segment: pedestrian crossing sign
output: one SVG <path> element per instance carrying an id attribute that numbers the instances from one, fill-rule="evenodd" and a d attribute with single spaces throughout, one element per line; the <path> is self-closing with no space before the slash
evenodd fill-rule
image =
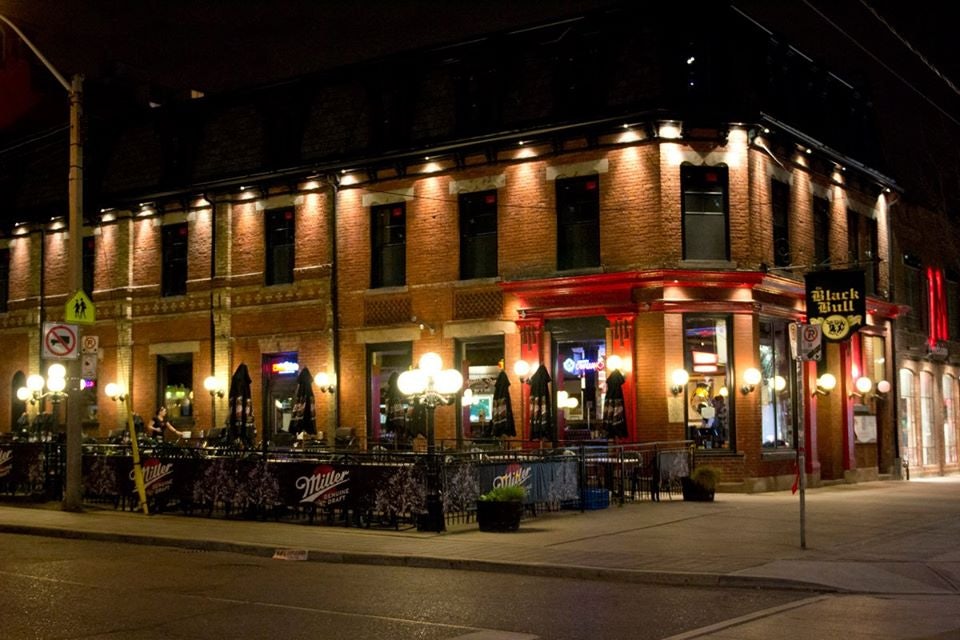
<path id="1" fill-rule="evenodd" d="M 91 325 L 95 323 L 95 307 L 93 303 L 83 290 L 78 290 L 68 301 L 65 306 L 65 321 L 69 323 Z"/>

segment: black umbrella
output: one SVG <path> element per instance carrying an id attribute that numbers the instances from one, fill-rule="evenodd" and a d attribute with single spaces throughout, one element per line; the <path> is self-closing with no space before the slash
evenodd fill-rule
<path id="1" fill-rule="evenodd" d="M 546 439 L 553 440 L 554 436 L 552 409 L 552 400 L 549 386 L 551 378 L 545 367 L 541 364 L 530 380 L 530 420 L 531 440 L 538 440 Z"/>
<path id="2" fill-rule="evenodd" d="M 289 428 L 290 435 L 295 435 L 301 432 L 313 435 L 316 434 L 315 407 L 315 396 L 313 390 L 313 379 L 307 366 L 299 372 L 297 386 L 294 397 L 294 403 Z"/>
<path id="3" fill-rule="evenodd" d="M 516 432 L 509 391 L 510 383 L 505 371 L 501 370 L 498 376 L 495 384 L 492 409 L 492 428 L 494 437 L 509 436 L 516 436 Z"/>
<path id="4" fill-rule="evenodd" d="M 254 427 L 253 414 L 253 408 L 251 394 L 251 382 L 246 363 L 241 363 L 237 368 L 231 379 L 228 396 L 229 412 L 229 435 L 231 442 L 242 441 L 248 445 L 252 444 L 252 433 L 248 432 L 248 427 Z"/>
<path id="5" fill-rule="evenodd" d="M 603 410 L 603 422 L 608 438 L 614 439 L 628 436 L 624 408 L 624 399 L 622 387 L 625 382 L 625 378 L 619 370 L 615 370 L 607 378 L 606 382 L 607 388 Z"/>
<path id="6" fill-rule="evenodd" d="M 395 371 L 389 376 L 385 400 L 385 406 L 386 418 L 384 426 L 384 430 L 389 433 L 394 433 L 396 443 L 406 433 L 406 417 L 403 404 L 404 398 L 399 389 L 398 383 L 399 373 Z"/>

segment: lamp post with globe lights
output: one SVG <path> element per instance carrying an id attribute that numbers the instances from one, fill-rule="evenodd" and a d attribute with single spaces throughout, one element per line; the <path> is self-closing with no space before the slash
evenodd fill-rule
<path id="1" fill-rule="evenodd" d="M 463 385 L 463 375 L 455 369 L 444 369 L 441 357 L 437 353 L 429 352 L 420 357 L 418 368 L 405 371 L 399 375 L 397 382 L 400 392 L 412 401 L 421 403 L 426 410 L 427 448 L 428 455 L 427 478 L 426 514 L 417 527 L 424 531 L 444 531 L 445 526 L 442 501 L 440 499 L 438 483 L 438 463 L 435 450 L 435 410 L 437 406 L 451 404 Z"/>
<path id="2" fill-rule="evenodd" d="M 38 415 L 42 413 L 42 401 L 48 397 L 53 405 L 53 412 L 54 420 L 58 420 L 58 406 L 67 395 L 66 390 L 66 369 L 62 364 L 54 363 L 48 369 L 47 378 L 37 374 L 31 374 L 26 381 L 26 386 L 19 388 L 16 393 L 18 399 L 23 402 L 28 402 L 32 405 L 40 403 L 38 410 Z"/>

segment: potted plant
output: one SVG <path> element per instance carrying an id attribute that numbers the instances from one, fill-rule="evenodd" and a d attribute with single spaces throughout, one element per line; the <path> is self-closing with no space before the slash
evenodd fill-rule
<path id="1" fill-rule="evenodd" d="M 519 527 L 520 521 L 523 511 L 523 503 L 526 492 L 524 487 L 519 485 L 498 486 L 477 499 L 477 519 L 480 531 L 516 531 Z"/>
<path id="2" fill-rule="evenodd" d="M 713 501 L 717 484 L 719 480 L 721 471 L 718 468 L 706 465 L 701 465 L 694 468 L 689 477 L 681 477 L 682 489 L 682 493 L 684 500 L 693 501 Z"/>

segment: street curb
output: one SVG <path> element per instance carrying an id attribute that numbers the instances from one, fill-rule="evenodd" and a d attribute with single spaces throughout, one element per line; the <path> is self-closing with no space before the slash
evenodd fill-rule
<path id="1" fill-rule="evenodd" d="M 708 573 L 650 570 L 618 569 L 577 565 L 555 565 L 427 556 L 356 552 L 341 552 L 306 549 L 306 560 L 314 562 L 470 571 L 639 584 L 674 586 L 716 587 L 750 589 L 772 589 L 823 593 L 827 592 L 836 593 L 848 591 L 833 586 L 788 579 Z M 276 552 L 287 548 L 261 544 L 177 538 L 166 536 L 66 529 L 33 525 L 0 524 L 0 532 L 13 534 L 167 547 L 200 551 L 228 552 L 259 557 L 272 558 Z"/>

